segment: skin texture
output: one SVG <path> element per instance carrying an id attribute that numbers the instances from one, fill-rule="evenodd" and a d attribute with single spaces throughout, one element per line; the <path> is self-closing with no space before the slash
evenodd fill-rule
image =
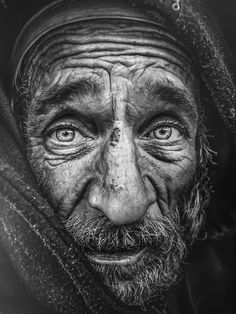
<path id="1" fill-rule="evenodd" d="M 28 90 L 30 99 L 25 120 L 25 134 L 29 161 L 47 196 L 62 220 L 77 216 L 84 224 L 100 214 L 114 226 L 133 226 L 146 218 L 153 220 L 169 216 L 175 209 L 181 197 L 192 181 L 196 170 L 197 161 L 196 140 L 198 121 L 197 101 L 198 97 L 197 81 L 190 63 L 182 50 L 175 44 L 172 36 L 167 33 L 160 38 L 160 32 L 149 25 L 128 22 L 117 23 L 106 21 L 101 32 L 99 25 L 93 22 L 64 31 L 62 37 L 56 31 L 35 47 L 29 56 L 25 65 L 29 83 Z"/>

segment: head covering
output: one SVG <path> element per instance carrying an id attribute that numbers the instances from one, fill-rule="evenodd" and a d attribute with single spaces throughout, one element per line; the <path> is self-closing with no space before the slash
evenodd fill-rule
<path id="1" fill-rule="evenodd" d="M 6 279 L 0 281 L 0 294 L 7 299 L 3 284 L 14 281 L 18 283 L 14 291 L 9 289 L 7 293 L 9 299 L 14 299 L 16 294 L 23 300 L 22 282 L 29 289 L 24 295 L 29 294 L 29 299 L 34 299 L 41 313 L 142 313 L 142 308 L 128 309 L 113 298 L 96 276 L 71 238 L 65 231 L 50 205 L 41 193 L 28 166 L 25 156 L 21 135 L 10 108 L 10 101 L 2 90 L 0 97 L 1 101 L 0 110 L 1 123 L 0 152 L 0 239 L 3 250 L 7 257 L 0 271 L 1 277 Z M 2 29 L 0 39 L 6 44 L 4 57 L 1 66 L 2 79 L 5 90 L 10 93 L 6 87 L 12 85 L 12 80 L 16 75 L 22 60 L 29 47 L 47 31 L 64 23 L 70 23 L 82 18 L 97 18 L 100 13 L 107 14 L 105 6 L 118 6 L 115 14 L 122 15 L 122 18 L 143 19 L 155 24 L 167 25 L 188 49 L 190 55 L 198 70 L 202 83 L 202 102 L 205 110 L 211 114 L 217 122 L 217 128 L 223 127 L 217 137 L 222 145 L 218 150 L 227 150 L 227 169 L 223 171 L 223 175 L 229 180 L 235 180 L 233 161 L 235 157 L 233 148 L 225 145 L 224 140 L 233 140 L 232 131 L 235 127 L 235 103 L 236 93 L 229 60 L 219 33 L 211 23 L 205 10 L 197 0 L 151 0 L 103 1 L 99 0 L 86 3 L 87 12 L 81 0 L 63 0 L 54 2 L 47 0 L 6 0 L 1 2 L 0 24 Z M 232 209 L 232 196 L 223 187 L 227 180 L 223 181 L 221 176 L 219 186 L 223 197 L 224 211 L 230 219 L 230 226 L 220 224 L 220 231 L 215 236 L 226 237 L 234 231 L 235 215 Z M 20 313 L 19 307 L 22 306 L 22 313 L 33 313 L 28 300 L 25 306 L 19 301 L 18 311 L 10 313 Z M 17 8 L 21 10 L 22 14 L 13 26 L 9 18 Z M 17 275 L 13 278 L 6 270 L 13 271 L 10 265 L 14 265 L 14 269 Z M 198 307 L 197 298 L 188 306 Z M 8 77 L 3 74 L 11 70 L 14 76 Z M 227 173 L 229 162 L 232 162 L 231 173 Z M 70 15 L 65 14 L 66 10 L 72 10 Z M 8 61 L 13 52 L 13 62 Z M 55 25 L 51 22 L 57 17 Z M 217 300 L 223 300 L 220 294 Z M 214 204 L 219 203 L 217 197 Z M 7 35 L 3 36 L 7 29 Z M 215 206 L 214 212 L 218 212 Z"/>

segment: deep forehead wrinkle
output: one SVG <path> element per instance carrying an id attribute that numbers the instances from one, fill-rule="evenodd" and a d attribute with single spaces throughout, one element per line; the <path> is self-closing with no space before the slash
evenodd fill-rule
<path id="1" fill-rule="evenodd" d="M 43 73 L 48 73 L 52 67 L 63 67 L 69 60 L 75 63 L 89 59 L 102 61 L 103 60 L 108 63 L 127 59 L 130 65 L 136 56 L 152 58 L 162 58 L 170 61 L 183 69 L 191 69 L 191 62 L 180 43 L 176 38 L 167 31 L 150 25 L 145 23 L 131 21 L 127 22 L 122 21 L 106 20 L 101 26 L 102 21 L 95 21 L 88 23 L 76 23 L 71 26 L 66 26 L 55 30 L 47 34 L 37 42 L 27 54 L 24 60 L 22 69 L 34 84 L 40 81 Z"/>
<path id="2" fill-rule="evenodd" d="M 67 44 L 80 44 L 81 46 L 94 43 L 105 42 L 118 43 L 127 45 L 129 44 L 144 45 L 146 44 L 156 46 L 156 40 L 165 40 L 166 44 L 168 42 L 174 44 L 172 48 L 178 51 L 182 50 L 183 57 L 185 48 L 184 48 L 180 41 L 175 38 L 171 33 L 160 27 L 151 26 L 147 23 L 135 21 L 128 21 L 111 19 L 113 20 L 96 20 L 88 22 L 80 22 L 58 28 L 44 35 L 35 45 L 35 49 L 43 52 L 45 47 L 46 51 L 49 47 L 64 43 Z M 28 55 L 28 58 L 33 51 L 34 47 Z"/>

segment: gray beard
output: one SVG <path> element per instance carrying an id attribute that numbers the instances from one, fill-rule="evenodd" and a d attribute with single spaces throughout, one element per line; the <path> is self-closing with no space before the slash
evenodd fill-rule
<path id="1" fill-rule="evenodd" d="M 65 226 L 68 231 L 73 237 L 82 250 L 88 249 L 100 252 L 112 252 L 124 250 L 130 250 L 141 249 L 145 247 L 149 248 L 148 253 L 143 256 L 136 264 L 123 266 L 117 265 L 105 265 L 89 262 L 108 288 L 116 297 L 127 305 L 145 305 L 152 302 L 156 299 L 161 299 L 164 292 L 168 290 L 181 278 L 182 266 L 188 252 L 188 249 L 197 238 L 204 221 L 204 214 L 203 210 L 207 202 L 209 195 L 206 186 L 201 185 L 194 180 L 191 190 L 188 190 L 179 202 L 175 209 L 171 211 L 168 217 L 160 217 L 153 219 L 147 217 L 140 222 L 129 226 L 116 226 L 109 222 L 103 214 L 99 213 L 92 219 L 84 221 L 83 218 L 72 216 L 65 221 Z"/>
<path id="2" fill-rule="evenodd" d="M 99 273 L 105 284 L 116 297 L 128 305 L 144 305 L 144 303 L 148 303 L 157 298 L 160 299 L 164 291 L 168 290 L 177 280 L 180 276 L 181 270 L 180 261 L 183 261 L 187 248 L 180 235 L 181 231 L 176 229 L 170 219 L 164 217 L 151 222 L 149 219 L 145 219 L 143 231 L 142 235 L 143 239 L 141 247 L 145 245 L 149 248 L 148 251 L 136 264 L 123 266 L 117 265 L 108 265 L 92 264 L 95 270 Z M 130 237 L 129 231 L 125 237 L 131 238 Z"/>

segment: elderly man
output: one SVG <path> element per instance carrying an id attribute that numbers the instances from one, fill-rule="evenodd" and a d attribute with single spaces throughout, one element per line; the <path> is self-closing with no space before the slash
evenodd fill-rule
<path id="1" fill-rule="evenodd" d="M 2 313 L 211 313 L 233 313 L 231 297 L 227 291 L 233 288 L 233 281 L 221 270 L 223 263 L 210 245 L 210 236 L 201 232 L 211 189 L 209 169 L 213 154 L 207 139 L 204 116 L 208 110 L 228 135 L 235 122 L 235 88 L 218 38 L 209 25 L 205 14 L 194 7 L 192 1 L 177 0 L 169 1 L 97 1 L 63 0 L 54 2 L 44 1 L 34 6 L 25 4 L 28 11 L 15 39 L 11 59 L 7 67 L 11 74 L 4 82 L 10 101 L 2 94 L 1 112 L 2 116 L 1 163 L 1 199 L 0 232 L 2 247 L 1 292 L 0 309 Z M 186 259 L 195 240 L 204 238 L 208 245 L 202 244 L 200 255 Z M 202 279 L 207 273 L 204 264 L 213 272 L 207 279 L 206 292 L 201 292 L 205 284 Z M 215 275 L 223 282 L 220 290 L 217 286 L 218 282 L 213 279 Z M 202 265 L 194 268 L 189 276 L 191 266 L 202 260 Z M 5 15 L 10 5 L 4 1 Z M 228 240 L 231 229 L 224 234 Z M 233 263 L 233 259 L 228 257 L 227 264 Z M 219 237 L 219 232 L 211 236 Z M 220 298 L 212 303 L 212 298 Z"/>

